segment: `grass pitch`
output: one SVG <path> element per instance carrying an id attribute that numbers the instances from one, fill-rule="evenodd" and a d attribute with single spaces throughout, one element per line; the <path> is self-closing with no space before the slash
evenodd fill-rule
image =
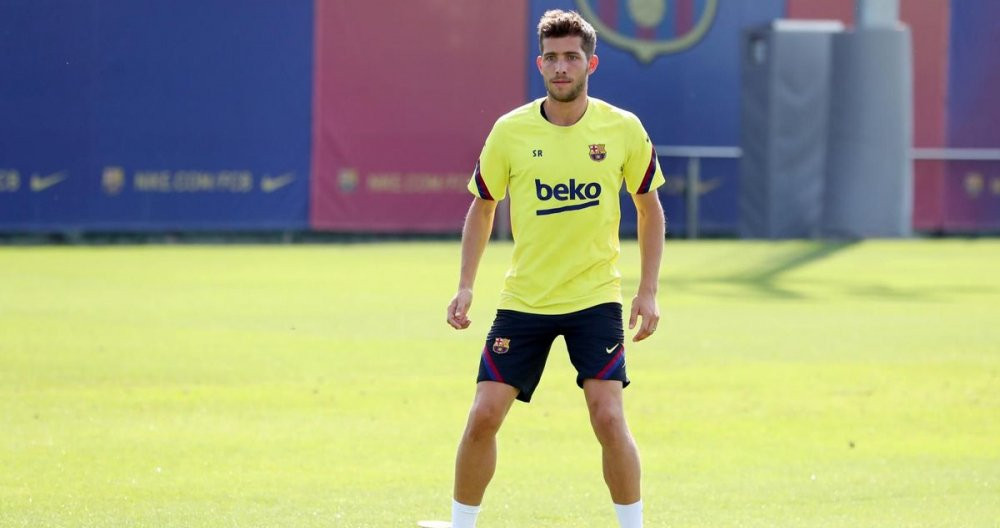
<path id="1" fill-rule="evenodd" d="M 425 518 L 448 518 L 454 452 L 474 390 L 478 358 L 510 253 L 509 244 L 491 244 L 480 270 L 470 329 L 460 333 L 446 326 L 444 310 L 456 286 L 459 250 L 455 242 L 365 245 L 0 248 L 0 527 L 403 527 Z M 833 243 L 668 242 L 659 299 L 663 318 L 657 335 L 628 349 L 632 386 L 625 392 L 628 417 L 643 454 L 647 527 L 1000 527 L 1000 241 L 942 241 Z M 500 464 L 479 519 L 482 528 L 616 526 L 601 474 L 599 451 L 560 339 L 532 404 L 516 404 L 500 436 Z M 638 277 L 637 246 L 626 243 L 621 264 L 629 297 Z"/>

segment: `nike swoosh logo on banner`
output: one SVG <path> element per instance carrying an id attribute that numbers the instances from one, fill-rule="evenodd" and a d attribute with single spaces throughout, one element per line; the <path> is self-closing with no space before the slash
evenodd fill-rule
<path id="1" fill-rule="evenodd" d="M 263 192 L 268 193 L 273 192 L 292 183 L 295 179 L 293 173 L 287 173 L 273 178 L 263 177 L 261 181 L 261 188 Z"/>
<path id="2" fill-rule="evenodd" d="M 38 192 L 43 191 L 61 182 L 67 178 L 65 172 L 59 172 L 43 177 L 33 173 L 30 179 L 30 187 L 33 192 Z"/>

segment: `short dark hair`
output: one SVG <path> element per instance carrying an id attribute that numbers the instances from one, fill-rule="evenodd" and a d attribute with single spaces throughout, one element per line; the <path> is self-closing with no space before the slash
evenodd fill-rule
<path id="1" fill-rule="evenodd" d="M 548 10 L 543 15 L 539 21 L 538 27 L 539 49 L 542 50 L 542 41 L 546 38 L 557 38 L 569 36 L 581 36 L 583 50 L 588 58 L 595 53 L 597 37 L 595 29 L 578 13 L 574 11 Z"/>

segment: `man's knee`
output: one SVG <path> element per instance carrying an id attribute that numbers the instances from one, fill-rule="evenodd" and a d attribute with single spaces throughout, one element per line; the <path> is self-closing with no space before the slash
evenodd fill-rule
<path id="1" fill-rule="evenodd" d="M 623 411 L 621 407 L 612 403 L 595 402 L 590 405 L 590 415 L 593 428 L 599 439 L 612 441 L 623 437 L 627 432 Z"/>
<path id="2" fill-rule="evenodd" d="M 475 441 L 489 438 L 495 435 L 499 429 L 504 417 L 507 410 L 498 405 L 480 402 L 476 402 L 470 411 L 468 423 L 466 430 L 466 436 Z"/>
<path id="3" fill-rule="evenodd" d="M 516 395 L 516 390 L 510 387 L 491 387 L 492 390 L 484 390 L 478 393 L 470 411 L 468 423 L 465 436 L 474 441 L 491 438 L 497 433 Z"/>
<path id="4" fill-rule="evenodd" d="M 603 444 L 612 444 L 629 440 L 628 428 L 624 416 L 623 401 L 621 397 L 621 389 L 601 382 L 584 383 L 587 394 L 587 402 L 592 426 L 599 441 Z"/>

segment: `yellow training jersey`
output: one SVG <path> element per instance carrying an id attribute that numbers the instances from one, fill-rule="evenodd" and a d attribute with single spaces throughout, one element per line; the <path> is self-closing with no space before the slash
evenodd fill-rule
<path id="1" fill-rule="evenodd" d="M 620 221 L 619 193 L 623 180 L 629 193 L 640 194 L 654 190 L 664 182 L 654 148 L 636 115 L 590 97 L 587 110 L 578 122 L 570 126 L 556 126 L 544 118 L 541 111 L 542 98 L 516 109 L 497 120 L 486 141 L 468 188 L 475 195 L 487 200 L 500 200 L 509 192 L 514 253 L 501 295 L 499 308 L 539 314 L 562 314 L 581 310 L 601 303 L 622 301 L 620 274 L 616 267 L 620 252 L 618 233 Z"/>

